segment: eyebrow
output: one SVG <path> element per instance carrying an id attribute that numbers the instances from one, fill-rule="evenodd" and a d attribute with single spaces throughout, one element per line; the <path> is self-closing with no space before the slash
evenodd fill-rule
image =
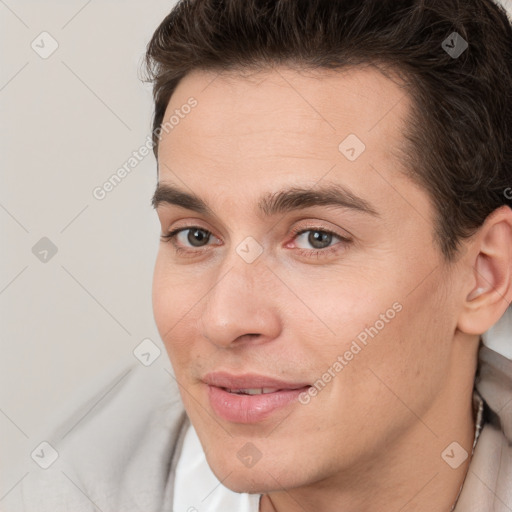
<path id="1" fill-rule="evenodd" d="M 275 215 L 317 206 L 327 206 L 353 210 L 378 217 L 379 213 L 364 199 L 356 195 L 346 187 L 338 184 L 329 184 L 318 189 L 294 187 L 266 194 L 258 201 L 258 209 L 263 216 L 270 217 Z M 216 217 L 207 203 L 194 194 L 186 192 L 173 185 L 158 183 L 152 199 L 152 206 L 156 209 L 162 204 L 175 205 L 207 216 Z"/>

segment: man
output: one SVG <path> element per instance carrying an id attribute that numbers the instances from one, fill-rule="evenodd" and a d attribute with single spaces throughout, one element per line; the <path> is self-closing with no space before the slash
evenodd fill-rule
<path id="1" fill-rule="evenodd" d="M 481 343 L 497 337 L 510 341 L 510 333 L 501 331 L 509 320 L 512 295 L 512 95 L 512 29 L 504 11 L 489 0 L 320 1 L 195 0 L 180 2 L 157 30 L 148 47 L 147 57 L 155 94 L 154 148 L 158 163 L 158 184 L 153 200 L 163 232 L 152 285 L 155 320 L 170 360 L 184 408 L 161 383 L 150 423 L 128 418 L 125 436 L 139 444 L 133 455 L 89 454 L 66 445 L 66 471 L 74 471 L 89 502 L 62 494 L 51 510 L 135 510 L 340 511 L 512 511 L 512 362 Z M 107 435 L 98 433 L 103 420 L 115 432 L 106 418 L 88 418 L 82 438 L 105 445 Z M 48 477 L 21 489 L 26 505 L 48 485 Z M 134 376 L 122 392 L 126 395 L 138 386 Z"/>

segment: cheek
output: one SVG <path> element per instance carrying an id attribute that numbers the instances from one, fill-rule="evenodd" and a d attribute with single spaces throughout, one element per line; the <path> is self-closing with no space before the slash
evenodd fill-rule
<path id="1" fill-rule="evenodd" d="M 309 312 L 305 310 L 301 303 L 302 309 L 295 312 L 296 321 L 304 326 L 307 319 L 307 330 L 301 331 L 308 334 L 303 339 L 307 342 L 311 341 L 310 349 L 313 354 L 318 351 L 320 337 L 323 350 L 329 349 L 334 357 L 348 350 L 353 340 L 358 339 L 362 346 L 376 335 L 387 330 L 394 321 L 400 314 L 397 310 L 401 306 L 392 307 L 397 302 L 396 298 L 397 294 L 391 289 L 380 290 L 376 288 L 374 280 L 369 281 L 365 276 L 358 279 L 353 274 L 345 278 L 341 277 L 332 277 L 322 285 L 317 282 L 313 285 L 309 282 L 309 287 L 304 283 L 298 282 L 293 286 L 301 291 L 301 299 L 308 306 Z M 383 314 L 385 322 L 380 318 Z"/>
<path id="2" fill-rule="evenodd" d="M 363 348 L 350 364 L 351 366 L 344 376 L 351 382 L 345 382 L 346 387 L 357 401 L 359 409 L 370 411 L 380 411 L 381 417 L 392 424 L 401 422 L 396 418 L 401 418 L 404 422 L 411 417 L 409 409 L 421 417 L 427 411 L 435 397 L 443 387 L 448 375 L 450 356 L 449 350 L 452 332 L 449 316 L 435 291 L 426 289 L 408 297 L 401 296 L 400 304 L 401 310 L 387 323 L 383 324 L 375 321 L 386 309 L 372 310 L 373 318 L 362 332 L 368 334 L 365 345 L 358 344 Z M 338 393 L 343 394 L 344 390 L 338 389 Z"/>
<path id="3" fill-rule="evenodd" d="M 307 323 L 303 314 L 294 313 L 307 336 L 301 338 L 320 379 L 329 369 L 336 374 L 333 385 L 329 385 L 334 399 L 350 400 L 345 393 L 350 393 L 361 406 L 364 401 L 370 408 L 372 398 L 392 393 L 386 386 L 413 403 L 437 390 L 446 377 L 449 360 L 449 343 L 454 327 L 450 323 L 454 315 L 449 309 L 441 280 L 435 275 L 418 287 L 418 275 L 427 275 L 429 269 L 388 268 L 377 275 L 370 271 L 364 275 L 356 272 L 346 279 L 339 278 L 323 284 L 306 287 L 304 283 L 296 282 L 296 289 L 302 290 L 301 298 L 318 315 L 317 319 Z M 333 368 L 341 355 L 342 361 Z"/>
<path id="4" fill-rule="evenodd" d="M 164 259 L 160 254 L 157 260 L 153 276 L 152 293 L 152 304 L 154 318 L 161 338 L 170 356 L 174 356 L 174 352 L 179 353 L 180 347 L 184 349 L 186 340 L 190 343 L 192 339 L 188 333 L 191 324 L 190 319 L 194 311 L 194 306 L 198 304 L 201 296 L 201 288 L 195 279 L 186 277 L 183 272 L 174 271 L 164 265 Z"/>
<path id="5" fill-rule="evenodd" d="M 159 253 L 153 274 L 152 293 L 152 303 L 154 318 L 161 337 L 165 343 L 166 333 L 172 327 L 175 314 L 175 306 L 177 296 L 176 289 L 171 285 L 173 284 L 168 273 L 164 271 Z"/>

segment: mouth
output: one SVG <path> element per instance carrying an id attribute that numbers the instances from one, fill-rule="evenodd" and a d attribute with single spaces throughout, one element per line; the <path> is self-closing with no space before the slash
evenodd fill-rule
<path id="1" fill-rule="evenodd" d="M 212 373 L 204 376 L 203 381 L 207 387 L 209 402 L 216 415 L 229 422 L 234 423 L 250 424 L 261 422 L 281 410 L 297 404 L 299 395 L 308 389 L 310 385 L 303 382 L 287 382 L 264 376 L 252 374 L 241 375 L 237 376 L 225 373 Z"/>
<path id="2" fill-rule="evenodd" d="M 281 390 L 278 388 L 260 388 L 238 389 L 220 388 L 230 393 L 242 395 L 256 395 L 274 393 Z"/>

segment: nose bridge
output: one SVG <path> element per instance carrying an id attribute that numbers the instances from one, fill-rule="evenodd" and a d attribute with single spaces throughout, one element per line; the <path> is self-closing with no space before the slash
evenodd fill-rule
<path id="1" fill-rule="evenodd" d="M 223 296 L 228 299 L 237 294 L 241 299 L 247 294 L 256 299 L 259 292 L 260 285 L 268 278 L 269 271 L 266 266 L 266 260 L 263 247 L 255 238 L 248 236 L 240 242 L 231 246 L 222 263 L 219 268 L 217 283 L 212 290 L 213 294 L 212 299 L 218 294 L 218 299 L 223 300 Z"/>
<path id="2" fill-rule="evenodd" d="M 206 296 L 201 321 L 204 336 L 217 345 L 227 346 L 244 334 L 255 334 L 265 338 L 275 336 L 279 325 L 279 320 L 276 315 L 277 309 L 273 307 L 269 292 L 269 271 L 266 267 L 262 252 L 257 256 L 255 251 L 256 247 L 253 241 L 248 240 L 243 242 L 234 248 L 219 267 L 218 278 Z"/>

